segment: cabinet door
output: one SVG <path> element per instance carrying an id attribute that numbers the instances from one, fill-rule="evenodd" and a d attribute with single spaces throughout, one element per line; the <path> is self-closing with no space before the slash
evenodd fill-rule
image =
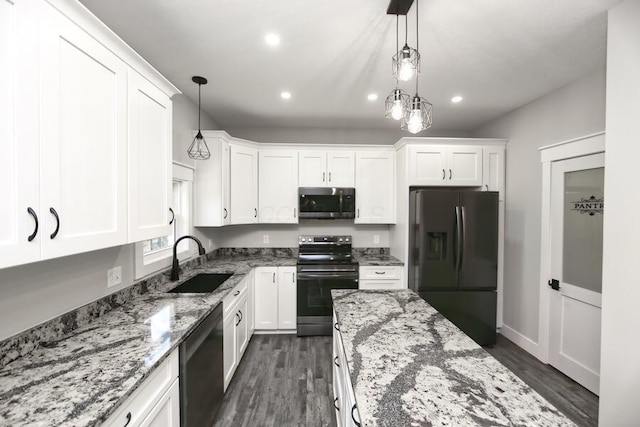
<path id="1" fill-rule="evenodd" d="M 481 186 L 483 177 L 482 172 L 482 147 L 470 146 L 450 146 L 447 150 L 447 177 L 449 185 L 456 186 Z"/>
<path id="2" fill-rule="evenodd" d="M 296 287 L 296 267 L 278 267 L 278 329 L 289 330 L 295 330 L 297 326 Z"/>
<path id="3" fill-rule="evenodd" d="M 316 151 L 311 150 L 307 151 L 299 151 L 299 170 L 298 187 L 323 187 L 327 186 L 327 175 L 326 171 L 327 159 L 325 151 Z"/>
<path id="4" fill-rule="evenodd" d="M 504 201 L 505 183 L 504 175 L 505 171 L 505 147 L 489 146 L 485 146 L 483 149 L 483 190 L 488 191 L 499 191 L 499 201 Z"/>
<path id="5" fill-rule="evenodd" d="M 355 187 L 355 156 L 354 152 L 338 151 L 327 153 L 327 186 L 332 187 Z"/>
<path id="6" fill-rule="evenodd" d="M 259 154 L 259 223 L 297 223 L 298 189 L 298 153 L 294 150 L 261 150 Z"/>
<path id="7" fill-rule="evenodd" d="M 447 153 L 446 146 L 432 145 L 409 146 L 408 153 L 409 185 L 424 186 L 436 186 L 447 185 Z"/>
<path id="8" fill-rule="evenodd" d="M 122 61 L 87 33 L 44 1 L 41 5 L 40 48 L 40 119 L 41 177 L 41 203 L 43 235 L 42 253 L 45 258 L 66 255 L 127 243 L 127 67 Z"/>
<path id="9" fill-rule="evenodd" d="M 251 270 L 247 275 L 245 279 L 247 282 L 247 300 L 248 304 L 247 309 L 247 320 L 249 332 L 249 339 L 253 335 L 255 328 L 255 270 Z"/>
<path id="10" fill-rule="evenodd" d="M 237 353 L 238 363 L 239 363 L 245 351 L 249 341 L 249 326 L 248 328 L 249 321 L 247 313 L 248 309 L 248 303 L 246 295 L 240 301 L 237 308 L 236 313 L 237 318 L 236 325 L 236 339 Z"/>
<path id="11" fill-rule="evenodd" d="M 230 149 L 228 141 L 221 137 L 207 135 L 206 130 L 203 134 L 213 156 L 206 161 L 200 161 L 196 163 L 196 174 L 194 185 L 194 226 L 221 226 L 230 224 L 230 165 Z"/>
<path id="12" fill-rule="evenodd" d="M 258 222 L 258 196 L 257 192 L 258 168 L 258 154 L 256 149 L 239 145 L 230 144 L 230 162 L 231 224 L 246 224 Z"/>
<path id="13" fill-rule="evenodd" d="M 238 362 L 237 344 L 236 323 L 237 321 L 236 310 L 224 317 L 223 326 L 223 352 L 224 380 L 224 386 L 225 392 L 232 377 Z"/>
<path id="14" fill-rule="evenodd" d="M 0 268 L 35 261 L 40 258 L 40 242 L 42 238 L 42 219 L 45 215 L 41 212 L 39 202 L 38 94 L 37 75 L 37 18 L 36 2 L 0 0 L 0 153 L 0 198 L 2 205 L 0 212 Z M 40 222 L 38 232 L 34 234 L 36 227 L 36 216 Z M 28 213 L 29 207 L 34 213 Z"/>
<path id="15" fill-rule="evenodd" d="M 140 425 L 140 427 L 180 427 L 180 408 L 179 381 L 176 379 L 170 388 L 165 393 L 157 404 L 153 408 L 148 416 L 144 419 Z"/>
<path id="16" fill-rule="evenodd" d="M 277 267 L 260 267 L 256 269 L 255 284 L 255 330 L 275 330 L 278 326 L 278 304 Z"/>
<path id="17" fill-rule="evenodd" d="M 381 152 L 357 152 L 356 157 L 356 217 L 354 222 L 363 224 L 370 223 L 384 223 L 388 224 L 395 223 L 395 159 L 394 152 L 385 151 Z"/>
<path id="18" fill-rule="evenodd" d="M 172 168 L 171 162 L 172 156 L 171 148 L 172 134 L 172 104 L 169 97 L 135 71 L 129 69 L 129 95 L 128 116 L 129 132 L 128 136 L 129 170 L 129 242 L 135 242 L 171 234 L 170 217 L 169 212 L 171 196 Z"/>

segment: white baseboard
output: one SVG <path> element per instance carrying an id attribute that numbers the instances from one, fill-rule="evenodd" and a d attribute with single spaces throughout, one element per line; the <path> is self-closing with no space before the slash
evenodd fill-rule
<path id="1" fill-rule="evenodd" d="M 511 328 L 503 323 L 500 329 L 500 334 L 514 343 L 537 358 L 539 358 L 539 347 L 537 343 L 524 335 Z"/>
<path id="2" fill-rule="evenodd" d="M 286 335 L 295 334 L 298 332 L 295 330 L 255 330 L 253 334 L 256 335 L 266 335 L 281 334 Z"/>

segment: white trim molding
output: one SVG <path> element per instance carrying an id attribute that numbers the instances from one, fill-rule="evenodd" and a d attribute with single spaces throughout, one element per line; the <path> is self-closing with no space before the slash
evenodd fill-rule
<path id="1" fill-rule="evenodd" d="M 500 334 L 522 348 L 526 351 L 540 359 L 539 354 L 539 346 L 536 342 L 517 331 L 508 326 L 503 324 L 500 330 Z"/>

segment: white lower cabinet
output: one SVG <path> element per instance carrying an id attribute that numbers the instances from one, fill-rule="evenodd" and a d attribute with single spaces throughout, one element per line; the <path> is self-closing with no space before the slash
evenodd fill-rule
<path id="1" fill-rule="evenodd" d="M 292 331 L 296 330 L 297 321 L 296 300 L 296 267 L 257 267 L 255 281 L 255 329 L 265 331 L 281 331 L 285 330 Z"/>
<path id="2" fill-rule="evenodd" d="M 403 279 L 403 266 L 361 266 L 359 269 L 359 289 L 372 290 L 386 290 L 405 289 L 406 285 Z"/>
<path id="3" fill-rule="evenodd" d="M 223 322 L 223 344 L 224 390 L 226 390 L 247 347 L 250 337 L 248 306 L 248 293 L 251 288 L 248 283 L 251 275 L 247 275 L 231 292 L 223 301 L 223 309 L 224 313 Z"/>
<path id="4" fill-rule="evenodd" d="M 343 345 L 336 316 L 334 311 L 333 318 L 333 376 L 334 406 L 336 414 L 336 419 L 338 427 L 351 427 L 360 426 L 360 418 L 349 373 L 346 356 Z"/>
<path id="5" fill-rule="evenodd" d="M 179 384 L 178 380 L 179 368 L 179 359 L 178 350 L 174 350 L 165 361 L 152 372 L 149 376 L 119 408 L 102 424 L 107 427 L 138 427 L 145 426 L 162 427 L 167 426 L 176 427 L 180 426 L 179 403 Z"/>

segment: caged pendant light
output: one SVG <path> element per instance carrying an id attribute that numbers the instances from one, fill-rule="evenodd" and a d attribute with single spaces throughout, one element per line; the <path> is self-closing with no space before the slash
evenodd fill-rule
<path id="1" fill-rule="evenodd" d="M 191 80 L 199 86 L 198 111 L 198 133 L 197 133 L 188 149 L 188 156 L 193 159 L 198 160 L 206 160 L 210 158 L 211 154 L 207 144 L 201 132 L 200 120 L 201 112 L 201 86 L 207 84 L 207 79 L 199 76 L 193 76 Z"/>
<path id="2" fill-rule="evenodd" d="M 412 99 L 409 108 L 406 110 L 401 123 L 401 129 L 407 130 L 411 133 L 414 134 L 432 127 L 432 104 L 427 99 L 423 98 L 418 95 L 418 79 L 416 76 L 416 94 Z M 416 47 L 418 47 L 418 18 L 419 12 L 418 7 L 419 1 L 416 0 Z"/>
<path id="3" fill-rule="evenodd" d="M 405 43 L 402 49 L 396 52 L 392 59 L 392 69 L 394 77 L 398 80 L 404 81 L 408 81 L 410 80 L 419 73 L 420 61 L 420 55 L 417 49 L 414 49 L 408 46 L 407 39 L 408 32 L 407 17 L 405 13 Z"/>
<path id="4" fill-rule="evenodd" d="M 389 96 L 385 99 L 385 117 L 394 119 L 395 120 L 401 120 L 407 110 L 409 101 L 409 95 L 404 91 L 398 87 L 398 80 L 396 77 L 396 87 Z M 396 13 L 396 52 L 398 49 L 398 23 L 399 17 Z"/>

